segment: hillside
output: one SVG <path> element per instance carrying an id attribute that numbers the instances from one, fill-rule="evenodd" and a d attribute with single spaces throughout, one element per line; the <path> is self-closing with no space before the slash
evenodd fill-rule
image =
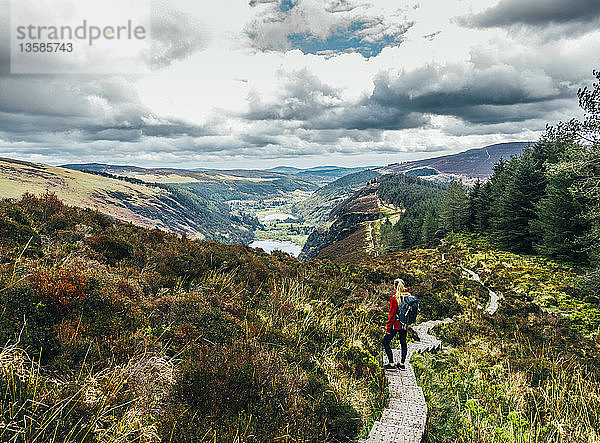
<path id="1" fill-rule="evenodd" d="M 6 441 L 62 441 L 66 442 L 149 441 L 205 442 L 214 441 L 353 441 L 366 435 L 387 404 L 380 343 L 394 277 L 401 277 L 422 302 L 418 322 L 449 317 L 455 319 L 434 333 L 443 340 L 444 352 L 413 357 L 413 365 L 428 408 L 427 441 L 493 441 L 498 434 L 506 441 L 565 441 L 565 435 L 582 442 L 600 430 L 598 375 L 600 309 L 577 287 L 578 270 L 549 261 L 495 250 L 481 237 L 450 236 L 440 248 L 418 248 L 369 259 L 362 265 L 339 266 L 329 261 L 300 262 L 284 254 L 269 255 L 244 247 L 192 240 L 113 221 L 92 211 L 66 207 L 50 195 L 40 199 L 29 196 L 17 202 L 0 201 L 0 304 L 12 307 L 0 316 L 0 433 Z M 488 290 L 460 269 L 465 265 L 480 274 L 483 284 L 503 295 L 494 318 L 479 308 L 488 302 Z"/>
<path id="2" fill-rule="evenodd" d="M 325 166 L 304 169 L 288 167 L 280 167 L 265 171 L 239 170 L 220 171 L 216 170 L 152 169 L 131 166 L 120 166 L 94 163 L 64 165 L 69 169 L 80 171 L 92 171 L 110 178 L 126 178 L 135 185 L 161 187 L 176 200 L 201 209 L 196 218 L 209 221 L 215 229 L 204 230 L 201 234 L 229 242 L 246 241 L 252 238 L 252 232 L 258 226 L 253 217 L 259 208 L 272 209 L 283 203 L 287 205 L 285 209 L 301 219 L 304 225 L 303 230 L 317 227 L 325 223 L 334 208 L 350 197 L 368 182 L 384 174 L 404 173 L 437 182 L 448 182 L 454 178 L 473 185 L 475 178 L 487 178 L 491 173 L 493 164 L 499 159 L 519 155 L 528 143 L 505 143 L 436 158 L 390 165 L 381 169 L 349 168 Z M 413 239 L 406 242 L 409 246 L 415 244 L 415 232 L 402 234 Z M 299 198 L 297 192 L 313 194 Z M 242 225 L 241 230 L 236 226 L 231 229 L 232 223 Z M 379 226 L 375 225 L 375 233 L 379 234 Z M 171 229 L 182 231 L 178 226 Z"/>
<path id="3" fill-rule="evenodd" d="M 388 232 L 395 228 L 399 228 L 408 242 L 416 229 L 420 236 L 421 226 L 414 227 L 415 222 L 423 223 L 423 217 L 413 213 L 414 208 L 420 215 L 423 211 L 423 207 L 443 195 L 445 186 L 402 174 L 393 175 L 388 174 L 380 177 L 375 182 L 364 187 L 334 208 L 329 215 L 326 221 L 317 226 L 307 239 L 299 258 L 305 260 L 313 258 L 327 258 L 340 263 L 356 263 L 364 261 L 369 255 L 377 255 L 383 252 L 388 252 L 389 237 Z M 414 240 L 410 246 L 421 242 Z"/>
<path id="4" fill-rule="evenodd" d="M 455 154 L 415 161 L 391 164 L 380 171 L 390 173 L 403 173 L 448 181 L 453 178 L 474 179 L 485 179 L 492 174 L 494 165 L 501 159 L 508 160 L 514 156 L 519 156 L 527 146 L 534 144 L 531 142 L 516 142 L 512 143 L 504 143 L 492 145 L 481 148 L 473 149 Z"/>
<path id="5" fill-rule="evenodd" d="M 346 239 L 358 232 L 363 232 L 364 224 L 379 217 L 379 207 L 376 193 L 378 184 L 365 186 L 352 197 L 346 200 L 337 206 L 329 215 L 326 222 L 317 227 L 309 236 L 300 254 L 300 259 L 305 260 L 315 257 L 322 251 L 329 246 Z M 347 252 L 352 254 L 357 247 L 361 251 L 365 246 L 358 239 L 358 245 Z M 340 254 L 340 251 L 335 251 L 336 259 L 343 260 L 346 254 Z M 357 234 L 353 238 L 360 238 L 361 234 Z M 331 258 L 329 255 L 323 257 Z"/>
<path id="6" fill-rule="evenodd" d="M 156 183 L 190 191 L 215 201 L 254 199 L 260 199 L 279 196 L 296 190 L 311 191 L 318 189 L 318 185 L 303 179 L 274 172 L 253 170 L 201 171 L 194 171 L 179 169 L 150 169 L 131 166 L 121 166 L 90 163 L 92 164 L 78 164 L 64 165 L 64 168 L 82 171 L 84 170 L 130 178 L 148 183 Z"/>
<path id="7" fill-rule="evenodd" d="M 48 191 L 53 193 L 66 204 L 96 210 L 117 220 L 133 223 L 140 226 L 180 232 L 195 237 L 220 239 L 224 241 L 241 241 L 252 237 L 247 227 L 231 219 L 227 207 L 216 202 L 162 187 L 150 185 L 140 181 L 129 181 L 62 168 L 7 159 L 0 159 L 0 197 L 17 199 L 26 192 L 38 195 Z"/>
<path id="8" fill-rule="evenodd" d="M 370 181 L 382 175 L 373 169 L 359 172 L 350 174 L 336 180 L 320 188 L 307 198 L 293 206 L 293 211 L 305 220 L 308 225 L 315 227 L 326 221 L 333 208 L 351 196 L 357 191 L 363 187 Z"/>

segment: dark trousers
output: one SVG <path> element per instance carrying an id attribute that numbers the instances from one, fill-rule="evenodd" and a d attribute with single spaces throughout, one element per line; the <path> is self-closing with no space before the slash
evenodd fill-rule
<path id="1" fill-rule="evenodd" d="M 406 358 L 407 352 L 407 329 L 397 330 L 395 329 L 390 332 L 392 333 L 387 333 L 383 339 L 383 346 L 387 356 L 390 364 L 393 364 L 393 354 L 391 349 L 390 344 L 394 337 L 398 334 L 400 339 L 401 347 L 401 362 L 404 363 Z"/>

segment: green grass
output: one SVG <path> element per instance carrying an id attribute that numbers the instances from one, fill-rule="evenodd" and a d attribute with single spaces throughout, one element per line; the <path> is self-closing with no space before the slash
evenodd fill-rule
<path id="1" fill-rule="evenodd" d="M 429 404 L 428 441 L 596 441 L 599 427 L 598 346 L 593 323 L 582 325 L 573 311 L 549 312 L 538 295 L 544 291 L 569 296 L 578 303 L 577 270 L 528 257 L 507 256 L 474 237 L 452 239 L 444 248 L 414 249 L 342 266 L 328 261 L 301 262 L 282 253 L 267 254 L 244 247 L 202 242 L 115 222 L 94 212 L 66 207 L 54 199 L 28 197 L 18 202 L 0 201 L 0 342 L 7 345 L 0 350 L 0 440 L 19 442 L 48 441 L 130 442 L 137 441 L 351 441 L 366 434 L 386 404 L 386 388 L 381 366 L 381 342 L 394 278 L 403 278 L 412 292 L 423 300 L 419 320 L 453 317 L 457 320 L 435 332 L 452 349 L 446 354 L 415 356 L 415 368 Z M 497 314 L 491 318 L 476 308 L 487 301 L 487 292 L 477 283 L 466 279 L 458 265 L 465 264 L 480 272 L 485 283 L 505 296 Z"/>
<path id="2" fill-rule="evenodd" d="M 578 303 L 578 269 L 534 257 L 515 255 L 496 250 L 482 237 L 454 236 L 444 249 L 448 262 L 469 266 L 480 274 L 484 283 L 504 295 L 497 314 L 492 317 L 483 313 L 467 298 L 459 297 L 465 311 L 454 322 L 443 326 L 435 332 L 450 348 L 446 353 L 415 357 L 415 369 L 429 405 L 428 442 L 468 441 L 487 442 L 527 442 L 598 441 L 600 425 L 600 397 L 598 359 L 600 352 L 594 328 L 582 326 L 577 314 L 558 305 L 551 313 L 545 300 L 540 294 L 552 294 L 559 298 L 569 295 L 573 303 Z M 586 317 L 586 321 L 593 322 L 593 317 Z"/>
<path id="3" fill-rule="evenodd" d="M 552 312 L 568 317 L 571 321 L 571 325 L 583 334 L 591 334 L 600 332 L 600 305 L 597 299 L 584 295 L 579 286 L 582 276 L 586 270 L 570 264 L 556 262 L 542 257 L 521 255 L 495 249 L 483 236 L 460 235 L 450 238 L 450 243 L 464 254 L 466 265 L 477 271 L 485 282 L 491 287 L 508 288 L 518 296 L 527 299 L 545 311 Z"/>

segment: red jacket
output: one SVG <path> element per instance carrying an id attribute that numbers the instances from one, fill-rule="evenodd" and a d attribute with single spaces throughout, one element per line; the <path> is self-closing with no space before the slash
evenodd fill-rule
<path id="1" fill-rule="evenodd" d="M 398 308 L 398 302 L 396 296 L 392 296 L 390 302 L 390 306 L 389 315 L 386 327 L 386 331 L 390 334 L 393 329 L 399 330 L 403 329 L 402 325 L 395 319 L 395 315 Z"/>

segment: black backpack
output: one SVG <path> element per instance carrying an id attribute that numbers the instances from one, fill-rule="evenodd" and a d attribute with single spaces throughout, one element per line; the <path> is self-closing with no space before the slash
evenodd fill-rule
<path id="1" fill-rule="evenodd" d="M 419 310 L 420 302 L 418 298 L 414 296 L 406 296 L 400 304 L 396 312 L 396 320 L 400 322 L 405 327 L 415 322 Z"/>

